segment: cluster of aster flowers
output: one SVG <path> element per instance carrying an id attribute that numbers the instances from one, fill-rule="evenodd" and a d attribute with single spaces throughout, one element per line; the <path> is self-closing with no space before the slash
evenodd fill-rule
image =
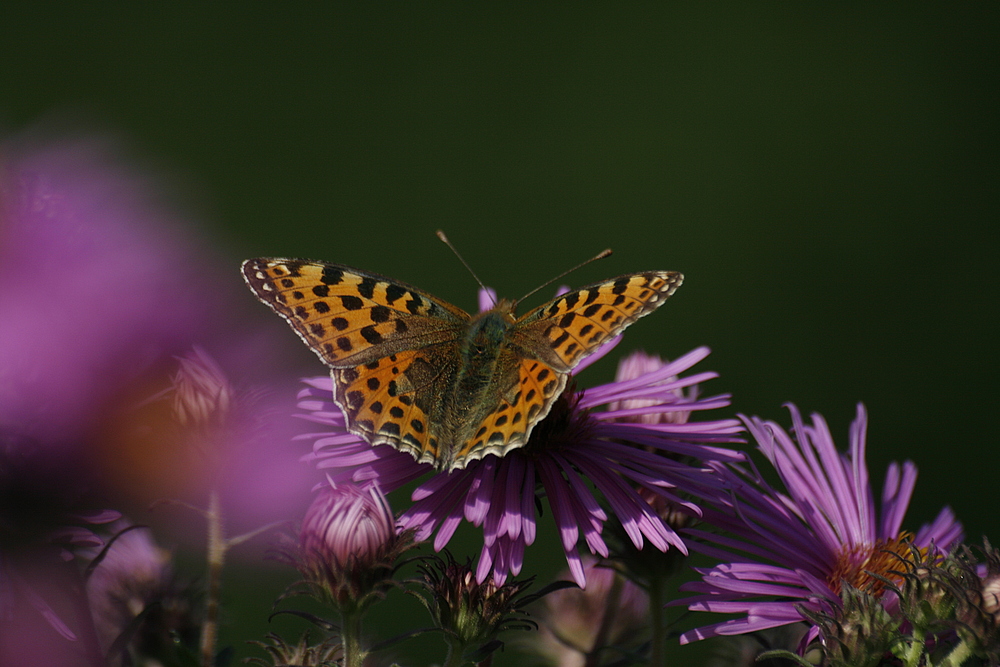
<path id="1" fill-rule="evenodd" d="M 739 423 L 732 419 L 693 421 L 688 416 L 727 405 L 729 396 L 700 397 L 688 389 L 716 375 L 708 371 L 679 377 L 707 355 L 707 348 L 699 348 L 669 363 L 656 363 L 650 371 L 643 367 L 641 353 L 624 363 L 615 382 L 583 390 L 565 392 L 533 433 L 527 445 L 500 458 L 489 456 L 452 473 L 432 473 L 432 467 L 388 446 L 374 447 L 346 431 L 343 414 L 333 403 L 330 378 L 310 378 L 300 396 L 305 418 L 335 429 L 307 435 L 315 444 L 310 458 L 335 482 L 377 480 L 386 493 L 428 475 L 412 494 L 413 504 L 401 515 L 402 526 L 416 529 L 418 540 L 433 536 L 435 550 L 444 548 L 463 519 L 483 530 L 484 542 L 476 572 L 480 583 L 490 576 L 499 582 L 522 569 L 525 548 L 535 541 L 536 501 L 544 498 L 551 508 L 573 579 L 582 587 L 587 584 L 578 543 L 582 540 L 589 552 L 606 558 L 610 553 L 601 531 L 609 516 L 585 481 L 589 481 L 601 495 L 637 549 L 648 544 L 661 552 L 673 548 L 686 553 L 688 548 L 675 530 L 658 515 L 643 493 L 650 494 L 698 513 L 697 506 L 684 498 L 687 491 L 715 484 L 712 470 L 689 460 L 742 461 L 742 454 L 719 445 L 738 441 Z"/>
<path id="2" fill-rule="evenodd" d="M 700 347 L 670 361 L 637 351 L 622 358 L 614 381 L 589 387 L 580 372 L 615 348 L 618 338 L 584 361 L 524 446 L 444 473 L 386 445 L 374 446 L 348 431 L 329 377 L 308 378 L 298 395 L 298 415 L 316 426 L 293 440 L 291 390 L 286 408 L 234 378 L 234 370 L 253 368 L 274 388 L 280 381 L 265 371 L 263 345 L 241 339 L 221 316 L 232 296 L 204 286 L 223 279 L 187 268 L 203 251 L 171 210 L 150 196 L 147 180 L 115 165 L 114 153 L 102 143 L 0 145 L 0 478 L 0 665 L 225 664 L 217 645 L 225 554 L 262 530 L 229 537 L 224 528 L 264 509 L 303 519 L 280 553 L 301 575 L 280 601 L 304 592 L 332 609 L 336 619 L 289 609 L 319 627 L 323 637 L 289 642 L 274 633 L 255 645 L 267 655 L 255 663 L 353 667 L 423 631 L 435 632 L 448 643 L 444 665 L 488 664 L 513 632 L 536 638 L 518 645 L 557 665 L 664 664 L 664 641 L 744 637 L 734 661 L 772 657 L 799 665 L 1000 665 L 1000 553 L 987 542 L 977 551 L 961 545 L 962 526 L 946 506 L 932 522 L 910 533 L 903 522 L 918 476 L 914 463 L 890 464 L 878 501 L 865 462 L 867 414 L 860 405 L 842 453 L 822 417 L 789 406 L 791 428 L 756 417 L 727 418 L 729 395 L 701 395 L 700 388 L 717 374 L 695 368 L 710 352 Z M 207 520 L 205 591 L 187 582 L 148 529 L 129 525 L 90 492 L 105 483 L 94 444 L 103 437 L 141 445 L 130 471 L 140 478 L 157 446 L 171 452 L 180 475 L 161 474 L 146 483 L 160 490 L 181 478 L 174 504 L 193 508 Z M 433 626 L 375 643 L 361 625 L 370 607 L 392 603 L 395 588 L 418 597 Z M 567 565 L 565 581 L 532 591 L 533 577 L 520 578 L 536 541 L 540 513 L 551 514 Z M 680 571 L 689 550 L 709 559 L 682 588 L 688 598 L 665 600 L 666 582 Z M 477 553 L 454 557 L 447 548 L 463 523 L 483 536 Z M 287 476 L 304 441 L 312 447 L 303 459 L 324 475 Z M 685 632 L 672 630 L 664 615 L 680 605 L 690 611 Z M 401 512 L 393 512 L 386 495 L 412 488 Z M 226 341 L 224 358 L 212 357 L 200 343 Z M 74 324 L 71 336 L 50 320 L 51 311 Z M 208 496 L 207 508 L 195 507 L 184 495 Z M 490 308 L 496 296 L 483 289 L 479 306 Z M 136 287 L 128 295 L 108 285 Z"/>
<path id="3" fill-rule="evenodd" d="M 377 482 L 390 490 L 426 476 L 398 521 L 423 539 L 435 534 L 434 547 L 442 549 L 463 519 L 483 529 L 484 543 L 475 572 L 477 581 L 501 582 L 520 571 L 525 548 L 534 540 L 535 503 L 547 498 L 561 535 L 571 579 L 591 591 L 576 604 L 607 605 L 604 614 L 627 614 L 619 586 L 612 596 L 580 552 L 581 542 L 608 567 L 630 575 L 651 592 L 656 571 L 646 554 L 690 548 L 719 562 L 716 566 L 695 568 L 701 579 L 681 586 L 695 596 L 668 603 L 695 611 L 728 614 L 728 619 L 681 633 L 680 642 L 771 631 L 796 625 L 782 636 L 790 651 L 776 652 L 794 661 L 816 649 L 830 665 L 889 664 L 901 654 L 991 655 L 996 650 L 987 577 L 976 573 L 969 557 L 955 562 L 951 554 L 962 538 L 961 526 L 947 506 L 933 522 L 910 533 L 902 525 L 917 479 L 913 462 L 889 465 L 880 503 L 876 503 L 865 460 L 867 415 L 862 405 L 851 428 L 847 454 L 839 452 L 821 415 L 806 423 L 793 405 L 791 430 L 761 419 L 693 421 L 696 411 L 727 406 L 728 396 L 700 398 L 693 386 L 714 376 L 704 372 L 681 377 L 708 352 L 700 348 L 670 363 L 639 353 L 625 358 L 613 383 L 581 391 L 568 390 L 525 447 L 498 459 L 489 457 L 461 471 L 438 473 L 391 448 L 369 446 L 345 430 L 343 417 L 330 400 L 331 385 L 325 378 L 308 379 L 299 401 L 307 419 L 333 428 L 304 436 L 315 444 L 309 460 L 343 483 Z M 568 639 L 567 619 L 549 611 L 537 650 L 564 665 L 559 655 L 576 655 L 589 664 L 604 664 L 601 656 L 626 656 L 623 642 L 588 646 Z M 915 609 L 926 610 L 927 587 L 960 589 L 981 631 L 958 645 L 954 606 L 929 619 L 912 618 Z M 773 488 L 751 460 L 720 444 L 736 442 L 744 427 L 783 485 Z M 627 540 L 610 551 L 603 528 L 610 519 Z M 930 659 L 922 664 L 961 664 Z M 653 634 L 660 629 L 654 613 Z"/>

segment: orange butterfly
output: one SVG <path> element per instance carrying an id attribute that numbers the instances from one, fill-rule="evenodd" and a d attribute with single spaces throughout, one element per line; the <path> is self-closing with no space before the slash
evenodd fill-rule
<path id="1" fill-rule="evenodd" d="M 335 401 L 345 415 L 348 429 L 373 445 L 388 444 L 442 470 L 452 471 L 491 453 L 499 457 L 527 443 L 534 426 L 545 417 L 567 383 L 569 373 L 579 362 L 636 320 L 658 308 L 680 285 L 684 276 L 676 272 L 658 271 L 629 274 L 564 294 L 518 318 L 513 301 L 503 299 L 491 309 L 473 316 L 418 289 L 387 277 L 341 265 L 294 259 L 258 258 L 243 262 L 243 277 L 258 298 L 286 319 L 308 346 L 332 369 Z"/>

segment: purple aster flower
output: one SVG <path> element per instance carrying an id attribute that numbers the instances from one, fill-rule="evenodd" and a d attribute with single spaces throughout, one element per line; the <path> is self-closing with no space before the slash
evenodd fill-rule
<path id="1" fill-rule="evenodd" d="M 691 547 L 722 562 L 717 566 L 698 570 L 702 579 L 682 586 L 698 595 L 671 604 L 685 604 L 692 610 L 743 615 L 737 618 L 687 632 L 680 638 L 683 643 L 714 636 L 748 633 L 805 620 L 798 608 L 827 612 L 839 606 L 843 583 L 882 599 L 890 607 L 894 598 L 885 588 L 885 583 L 869 572 L 895 581 L 892 570 L 899 569 L 900 557 L 908 556 L 909 542 L 929 554 L 944 554 L 961 539 L 961 527 L 947 506 L 932 524 L 923 527 L 915 536 L 900 529 L 916 480 L 917 469 L 911 461 L 890 464 L 882 494 L 881 511 L 877 512 L 865 462 L 867 416 L 861 404 L 850 430 L 848 455 L 839 454 L 823 417 L 814 414 L 811 426 L 804 423 L 797 409 L 789 404 L 793 425 L 791 435 L 776 423 L 755 418 L 742 418 L 761 451 L 774 467 L 786 490 L 781 492 L 770 487 L 756 470 L 750 471 L 734 466 L 716 466 L 729 487 L 727 492 L 704 500 L 704 522 L 728 532 L 722 535 L 693 529 L 686 533 L 703 541 Z M 815 627 L 806 637 L 807 642 L 817 635 Z"/>
<path id="2" fill-rule="evenodd" d="M 710 353 L 707 348 L 699 348 L 673 361 L 652 363 L 649 369 L 640 369 L 631 361 L 623 365 L 615 382 L 579 391 L 568 388 L 534 430 L 528 444 L 499 458 L 492 455 L 470 463 L 465 469 L 441 473 L 388 446 L 374 447 L 345 430 L 343 415 L 333 402 L 331 378 L 306 379 L 307 388 L 300 393 L 304 417 L 331 429 L 299 437 L 314 440 L 314 452 L 309 456 L 335 483 L 375 479 L 387 492 L 426 475 L 431 475 L 412 493 L 413 504 L 400 516 L 402 526 L 416 529 L 418 540 L 434 536 L 434 549 L 443 549 L 463 520 L 483 529 L 484 541 L 475 576 L 481 583 L 491 576 L 498 585 L 521 571 L 525 549 L 536 537 L 536 498 L 546 499 L 559 530 L 572 577 L 583 587 L 587 581 L 578 547 L 581 539 L 591 553 L 606 557 L 609 551 L 601 533 L 609 514 L 587 483 L 592 483 L 638 549 L 648 544 L 664 552 L 671 547 L 686 553 L 684 542 L 658 515 L 642 494 L 652 493 L 697 513 L 697 508 L 681 496 L 699 485 L 712 485 L 714 477 L 707 468 L 694 467 L 681 458 L 724 461 L 742 460 L 742 454 L 714 444 L 738 441 L 739 421 L 730 419 L 696 422 L 687 419 L 693 413 L 729 405 L 728 395 L 699 398 L 690 388 L 717 375 L 708 371 L 679 377 Z"/>

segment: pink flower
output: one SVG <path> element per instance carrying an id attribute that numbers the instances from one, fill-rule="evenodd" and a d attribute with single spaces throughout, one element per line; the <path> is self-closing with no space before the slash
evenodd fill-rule
<path id="1" fill-rule="evenodd" d="M 689 421 L 689 415 L 727 406 L 728 395 L 700 398 L 683 390 L 716 376 L 708 371 L 679 377 L 709 353 L 701 347 L 669 363 L 659 362 L 652 371 L 581 391 L 566 391 L 535 429 L 528 444 L 500 458 L 491 455 L 471 463 L 464 469 L 443 474 L 388 446 L 373 447 L 345 430 L 343 413 L 332 403 L 330 378 L 311 378 L 300 396 L 305 418 L 331 428 L 302 437 L 314 440 L 314 453 L 309 457 L 336 482 L 376 480 L 387 492 L 426 475 L 431 476 L 413 491 L 413 503 L 401 516 L 401 525 L 415 529 L 419 540 L 434 536 L 434 549 L 443 549 L 463 520 L 482 528 L 484 539 L 476 573 L 480 583 L 491 577 L 499 584 L 522 569 L 525 549 L 535 541 L 537 501 L 547 502 L 557 525 L 572 577 L 582 586 L 587 583 L 578 547 L 581 540 L 590 552 L 605 557 L 609 551 L 602 537 L 603 524 L 612 517 L 585 482 L 593 483 L 637 549 L 646 544 L 665 552 L 670 546 L 686 553 L 684 542 L 644 498 L 643 493 L 653 493 L 697 513 L 697 507 L 678 494 L 714 483 L 714 476 L 701 467 L 678 460 L 682 457 L 729 461 L 741 460 L 743 455 L 715 444 L 735 442 L 741 429 L 737 420 Z M 639 415 L 654 416 L 646 423 L 632 419 Z"/>

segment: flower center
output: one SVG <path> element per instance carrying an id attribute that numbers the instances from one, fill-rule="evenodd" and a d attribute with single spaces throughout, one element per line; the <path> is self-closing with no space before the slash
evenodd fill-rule
<path id="1" fill-rule="evenodd" d="M 904 532 L 892 539 L 879 541 L 873 544 L 862 545 L 846 548 L 839 552 L 837 562 L 827 581 L 832 590 L 839 595 L 842 589 L 842 583 L 846 582 L 855 588 L 876 597 L 880 597 L 887 583 L 878 578 L 878 575 L 895 583 L 902 583 L 902 578 L 898 573 L 902 568 L 902 561 L 912 559 L 912 533 Z M 927 548 L 920 548 L 921 557 L 926 555 Z"/>

